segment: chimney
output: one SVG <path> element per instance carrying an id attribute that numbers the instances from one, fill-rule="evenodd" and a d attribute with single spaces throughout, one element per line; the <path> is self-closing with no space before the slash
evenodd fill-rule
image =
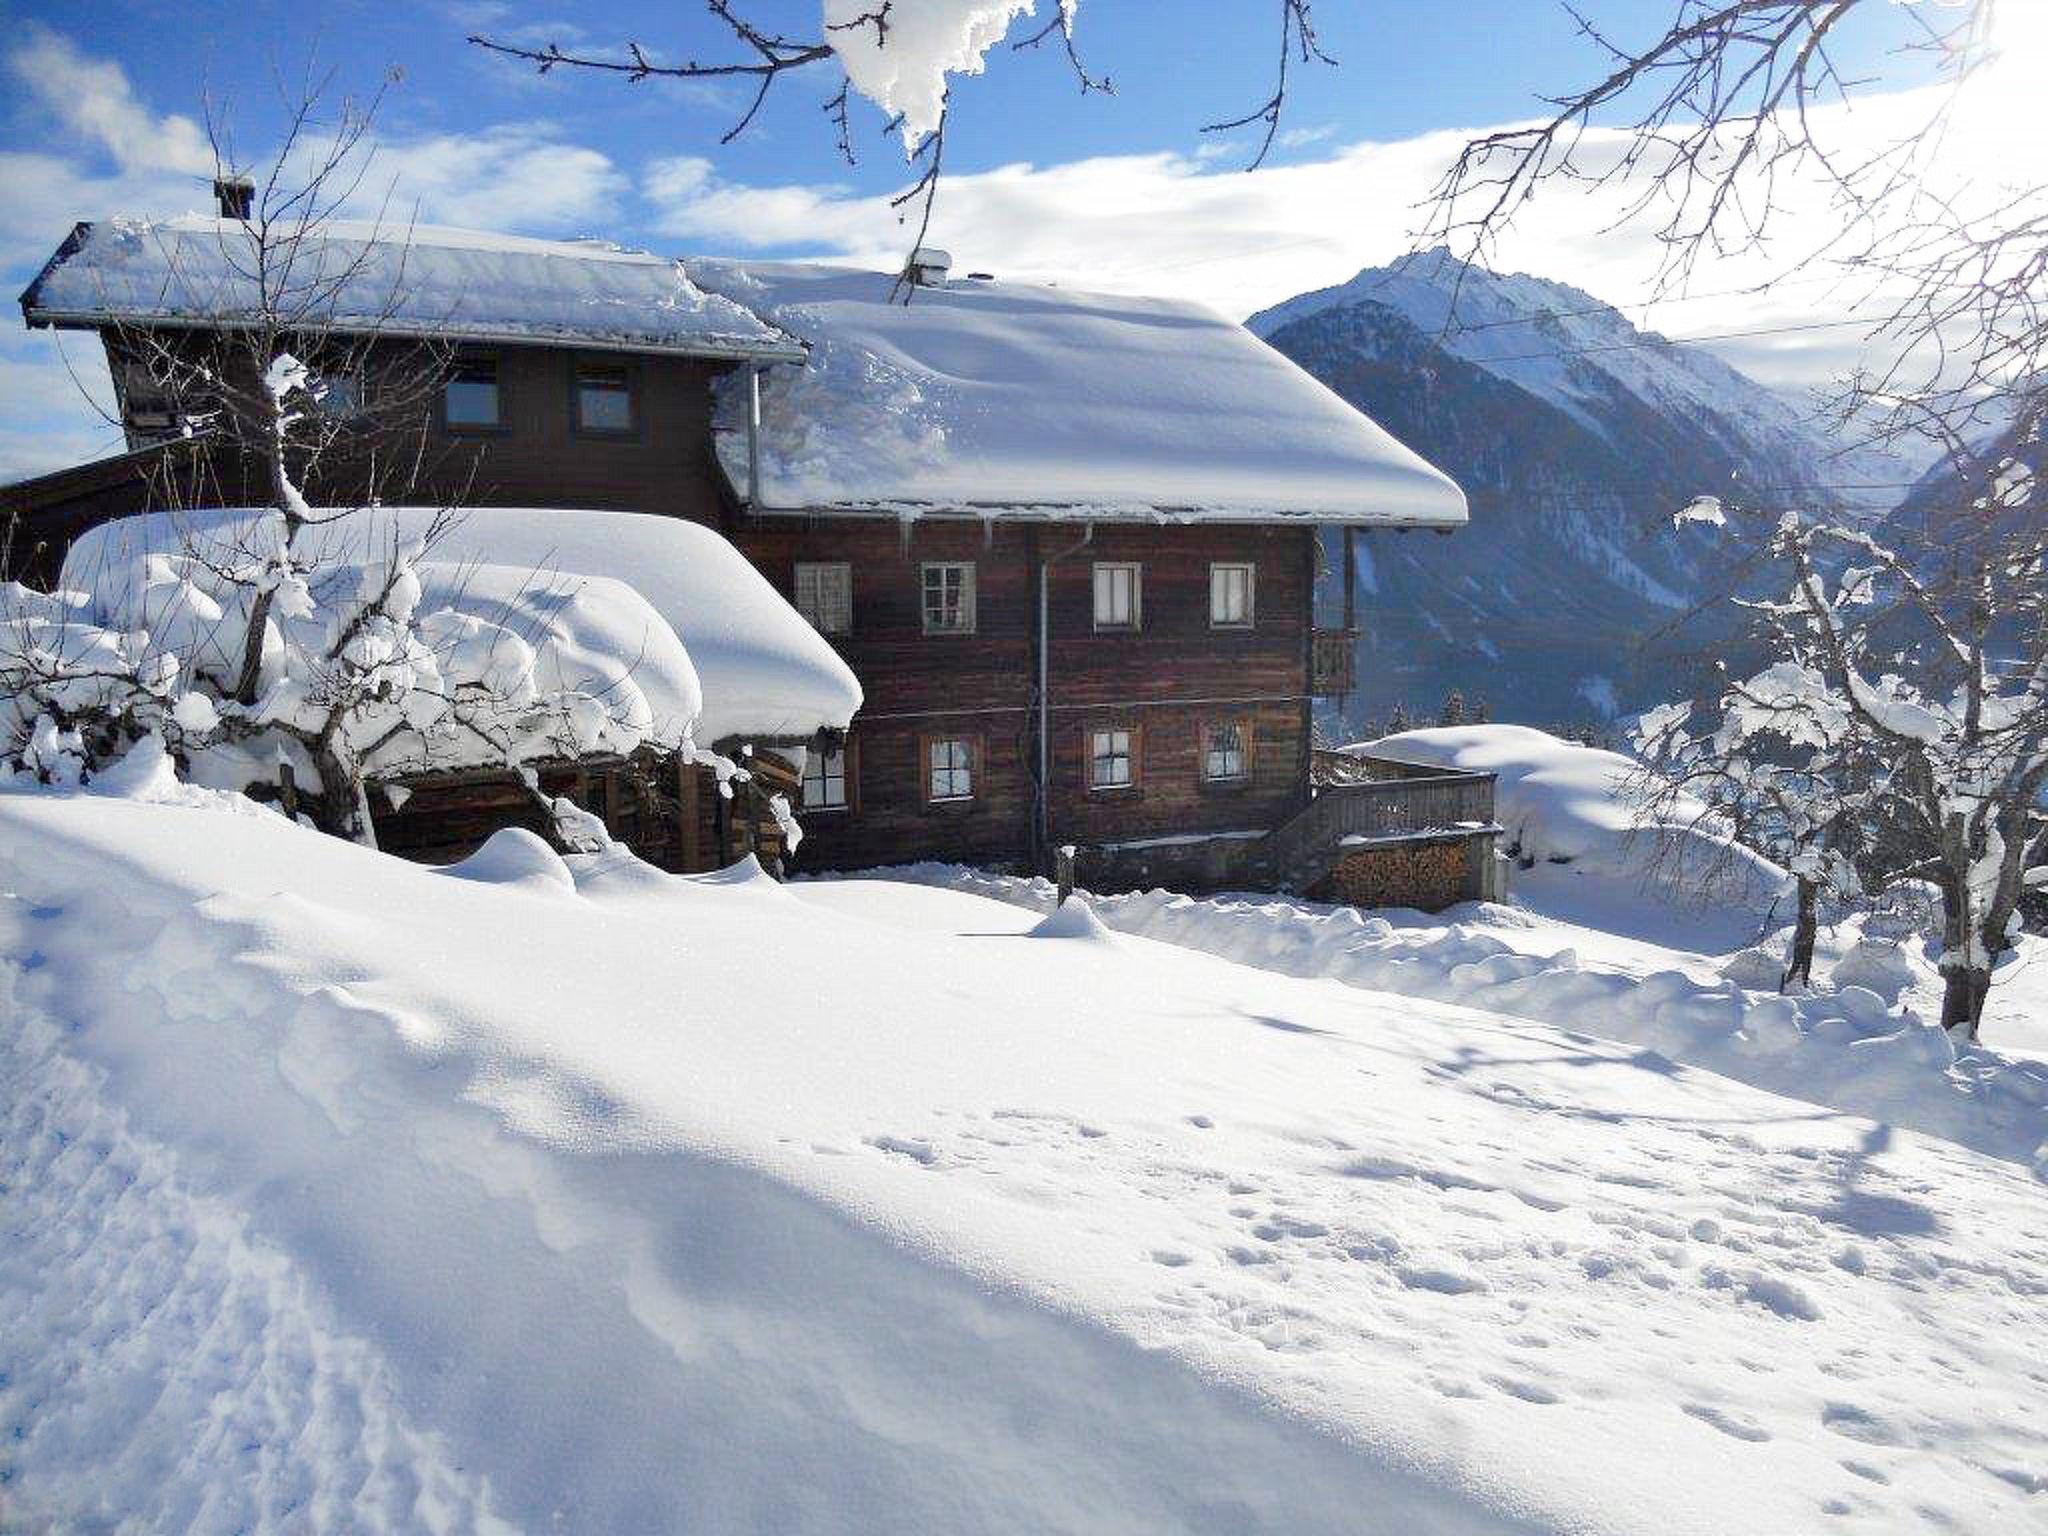
<path id="1" fill-rule="evenodd" d="M 917 286 L 934 287 L 944 286 L 952 261 L 950 254 L 942 249 L 920 246 L 912 252 L 905 269 L 905 274 L 911 283 Z"/>
<path id="2" fill-rule="evenodd" d="M 224 219 L 245 221 L 251 217 L 255 187 L 251 179 L 241 176 L 228 176 L 213 180 L 213 189 L 219 216 Z"/>

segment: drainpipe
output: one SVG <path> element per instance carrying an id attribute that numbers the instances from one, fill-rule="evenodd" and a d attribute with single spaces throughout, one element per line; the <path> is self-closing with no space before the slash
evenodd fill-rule
<path id="1" fill-rule="evenodd" d="M 747 400 L 747 475 L 748 483 L 747 504 L 750 513 L 759 513 L 761 500 L 760 430 L 761 422 L 760 363 L 750 361 L 747 366 L 748 395 Z"/>
<path id="2" fill-rule="evenodd" d="M 1050 777 L 1049 668 L 1049 586 L 1051 566 L 1091 544 L 1093 534 L 1092 521 L 1084 525 L 1084 533 L 1076 542 L 1041 561 L 1039 568 L 1038 680 L 1039 710 L 1037 839 L 1041 857 L 1051 845 L 1050 822 L 1051 781 Z"/>

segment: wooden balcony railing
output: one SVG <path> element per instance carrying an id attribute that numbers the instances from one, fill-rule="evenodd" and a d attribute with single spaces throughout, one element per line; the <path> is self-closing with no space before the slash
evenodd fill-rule
<path id="1" fill-rule="evenodd" d="M 1376 840 L 1455 833 L 1494 825 L 1496 776 L 1376 758 L 1353 759 L 1374 777 L 1350 782 L 1323 782 L 1299 812 L 1246 851 L 1248 862 L 1256 866 L 1257 874 L 1282 889 L 1303 889 L 1325 873 L 1348 837 Z"/>
<path id="2" fill-rule="evenodd" d="M 1318 629 L 1311 632 L 1310 691 L 1317 698 L 1344 695 L 1352 691 L 1354 680 L 1354 659 L 1357 631 L 1348 629 Z"/>

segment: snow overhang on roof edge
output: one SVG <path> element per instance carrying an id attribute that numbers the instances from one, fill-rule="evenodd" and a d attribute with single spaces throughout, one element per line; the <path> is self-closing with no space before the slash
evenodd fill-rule
<path id="1" fill-rule="evenodd" d="M 1430 518 L 1359 511 L 1176 507 L 1136 504 L 995 503 L 976 504 L 879 501 L 784 506 L 768 504 L 746 510 L 759 517 L 888 518 L 904 520 L 994 521 L 1146 524 L 1160 527 L 1202 525 L 1319 526 L 1449 531 L 1469 526 L 1469 514 L 1453 518 Z M 734 486 L 734 492 L 745 506 L 744 487 Z"/>
<path id="2" fill-rule="evenodd" d="M 398 340 L 436 340 L 504 346 L 570 346 L 577 350 L 688 357 L 736 361 L 805 363 L 809 353 L 802 343 L 793 340 L 782 346 L 764 346 L 735 341 L 727 345 L 716 342 L 665 343 L 648 339 L 603 338 L 581 333 L 496 330 L 480 327 L 427 327 L 388 322 L 352 322 L 347 319 L 305 327 L 340 334 L 389 337 Z M 89 329 L 125 325 L 173 330 L 187 329 L 224 331 L 255 328 L 255 321 L 230 318 L 195 317 L 166 313 L 49 310 L 30 306 L 33 287 L 21 297 L 25 321 L 30 327 Z"/>
<path id="3" fill-rule="evenodd" d="M 649 338 L 609 337 L 569 330 L 519 330 L 461 325 L 415 326 L 396 321 L 339 319 L 314 328 L 350 335 L 378 335 L 407 340 L 443 340 L 502 346 L 573 346 L 580 350 L 686 357 L 761 363 L 805 363 L 809 357 L 809 346 L 742 304 L 741 308 L 782 341 L 766 344 L 710 338 L 668 343 Z M 94 228 L 92 221 L 79 221 L 17 298 L 26 325 L 31 328 L 96 329 L 127 324 L 164 329 L 229 330 L 252 328 L 256 321 L 245 318 L 106 309 L 53 309 L 40 304 L 40 294 L 53 272 L 82 249 Z"/>

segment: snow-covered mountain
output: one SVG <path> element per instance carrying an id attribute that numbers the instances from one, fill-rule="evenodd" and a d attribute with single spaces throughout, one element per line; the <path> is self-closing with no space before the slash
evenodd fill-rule
<path id="1" fill-rule="evenodd" d="M 1642 331 L 1589 293 L 1539 277 L 1490 273 L 1438 250 L 1287 301 L 1246 322 L 1258 334 L 1460 481 L 1471 500 L 1472 527 L 1451 537 L 1378 533 L 1360 541 L 1361 688 L 1344 711 L 1351 726 L 1386 717 L 1398 702 L 1411 714 L 1433 710 L 1451 688 L 1488 700 L 1496 716 L 1544 724 L 1590 720 L 1667 697 L 1728 629 L 1724 606 L 1710 601 L 1729 590 L 1760 522 L 1789 505 L 1877 514 L 1896 494 L 1880 487 L 1911 477 L 1886 458 L 1843 448 L 1793 404 L 1705 351 Z M 1705 493 L 1738 507 L 1727 527 L 1673 525 L 1673 511 Z"/>

